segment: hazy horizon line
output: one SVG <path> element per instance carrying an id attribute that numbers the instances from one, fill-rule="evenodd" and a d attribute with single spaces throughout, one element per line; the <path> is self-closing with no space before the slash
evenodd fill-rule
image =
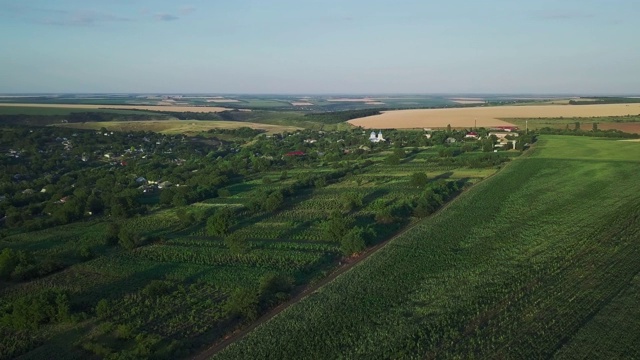
<path id="1" fill-rule="evenodd" d="M 21 96 L 50 96 L 73 95 L 101 95 L 105 96 L 144 95 L 183 96 L 191 95 L 222 96 L 310 96 L 419 96 L 536 96 L 540 97 L 549 96 L 557 97 L 560 96 L 565 97 L 569 96 L 576 97 L 587 96 L 596 97 L 601 96 L 605 97 L 618 96 L 640 96 L 640 93 L 609 93 L 605 92 L 599 93 L 573 93 L 563 92 L 559 93 L 511 92 L 446 92 L 440 93 L 436 92 L 430 93 L 396 92 L 372 92 L 368 93 L 354 92 L 320 92 L 316 93 L 312 92 L 281 93 L 277 92 L 270 93 L 250 92 L 14 92 L 0 92 L 0 97 Z"/>

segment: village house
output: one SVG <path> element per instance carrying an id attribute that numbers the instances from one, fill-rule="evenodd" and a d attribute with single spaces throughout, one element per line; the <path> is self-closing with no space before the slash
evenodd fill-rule
<path id="1" fill-rule="evenodd" d="M 465 135 L 465 139 L 471 139 L 476 140 L 480 137 L 479 136 L 477 132 L 470 132 Z"/>
<path id="2" fill-rule="evenodd" d="M 162 189 L 171 187 L 173 184 L 171 182 L 167 181 L 163 181 L 157 185 L 158 189 Z"/>
<path id="3" fill-rule="evenodd" d="M 519 129 L 518 128 L 517 126 L 496 126 L 489 129 L 491 130 L 495 130 L 505 132 L 515 132 Z"/>
<path id="4" fill-rule="evenodd" d="M 490 132 L 489 134 L 490 138 L 492 136 L 496 136 L 497 139 L 504 139 L 508 136 L 514 137 L 518 137 L 519 136 L 518 133 L 514 132 Z"/>

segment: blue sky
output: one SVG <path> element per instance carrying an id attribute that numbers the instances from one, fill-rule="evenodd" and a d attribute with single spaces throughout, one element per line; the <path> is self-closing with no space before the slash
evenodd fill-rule
<path id="1" fill-rule="evenodd" d="M 300 1 L 280 0 L 195 0 L 189 1 L 143 0 L 0 0 L 0 93 L 45 92 L 350 93 L 633 93 L 640 94 L 640 48 L 637 37 L 640 32 L 640 0 L 531 0 L 450 0 L 446 1 L 380 0 L 357 1 L 349 0 Z"/>

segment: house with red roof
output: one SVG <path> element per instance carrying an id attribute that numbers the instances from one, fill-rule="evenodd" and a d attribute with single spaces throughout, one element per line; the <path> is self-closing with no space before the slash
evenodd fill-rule
<path id="1" fill-rule="evenodd" d="M 478 139 L 479 137 L 478 133 L 473 131 L 468 133 L 465 136 L 466 139 Z"/>

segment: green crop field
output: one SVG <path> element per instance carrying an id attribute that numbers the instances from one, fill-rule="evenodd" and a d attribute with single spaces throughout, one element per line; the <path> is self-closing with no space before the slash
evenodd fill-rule
<path id="1" fill-rule="evenodd" d="M 546 136 L 541 138 L 531 154 L 515 161 L 497 175 L 473 188 L 438 214 L 424 220 L 368 259 L 309 297 L 289 308 L 219 354 L 220 359 L 304 358 L 323 359 L 348 358 L 508 358 L 519 359 L 550 358 L 640 358 L 640 343 L 638 336 L 638 282 L 640 246 L 640 183 L 637 179 L 640 168 L 640 143 L 578 137 Z"/>
<path id="2" fill-rule="evenodd" d="M 625 116 L 609 116 L 587 117 L 541 118 L 515 118 L 501 119 L 516 125 L 523 129 L 526 127 L 531 130 L 539 129 L 547 127 L 555 129 L 575 129 L 576 123 L 580 123 L 580 128 L 584 130 L 592 130 L 594 122 L 598 128 L 603 130 L 610 129 L 618 129 L 628 132 L 633 132 L 628 130 L 629 124 L 639 130 L 640 126 L 640 115 L 629 115 Z"/>
<path id="3" fill-rule="evenodd" d="M 239 291 L 265 294 L 264 283 L 273 273 L 290 282 L 291 291 L 321 280 L 353 255 L 379 243 L 431 213 L 462 190 L 497 172 L 505 160 L 520 155 L 521 151 L 481 152 L 475 143 L 468 143 L 465 151 L 447 157 L 445 145 L 393 147 L 381 143 L 379 151 L 365 150 L 356 142 L 345 150 L 315 158 L 281 159 L 281 163 L 292 162 L 291 167 L 273 166 L 231 178 L 217 189 L 217 196 L 203 198 L 189 205 L 161 206 L 164 190 L 142 198 L 149 207 L 144 214 L 122 218 L 88 215 L 83 221 L 37 230 L 6 228 L 0 241 L 0 249 L 27 256 L 31 263 L 44 263 L 42 275 L 28 268 L 20 270 L 32 277 L 24 281 L 0 281 L 0 339 L 0 358 L 20 355 L 27 360 L 49 356 L 61 359 L 140 355 L 141 349 L 151 348 L 150 353 L 183 357 L 200 351 L 254 320 L 251 315 L 237 314 L 231 307 Z M 315 132 L 282 136 L 283 142 L 295 135 L 300 143 L 309 136 L 319 136 L 318 149 L 326 149 L 367 136 L 358 130 L 340 133 Z M 207 224 L 212 215 L 229 208 L 235 216 L 228 232 L 242 239 L 246 247 L 239 250 L 230 246 L 229 237 L 212 233 Z M 20 310 L 54 302 L 53 297 L 68 311 L 55 316 L 66 319 L 56 323 L 28 322 L 33 316 Z M 360 230 L 362 246 L 356 250 L 344 250 L 344 231 Z M 291 295 L 283 292 L 272 299 L 262 294 L 258 310 L 264 312 Z M 265 202 L 265 193 L 284 196 L 275 209 L 260 208 Z M 126 234 L 139 235 L 139 245 L 127 248 L 122 241 Z M 330 230 L 336 215 L 345 229 L 342 234 Z M 252 140 L 279 144 L 276 136 Z M 416 174 L 427 174 L 418 185 L 410 179 Z M 117 247 L 111 235 L 114 223 L 118 234 Z M 185 212 L 193 217 L 186 222 Z M 280 153 L 290 151 L 284 146 Z"/>

